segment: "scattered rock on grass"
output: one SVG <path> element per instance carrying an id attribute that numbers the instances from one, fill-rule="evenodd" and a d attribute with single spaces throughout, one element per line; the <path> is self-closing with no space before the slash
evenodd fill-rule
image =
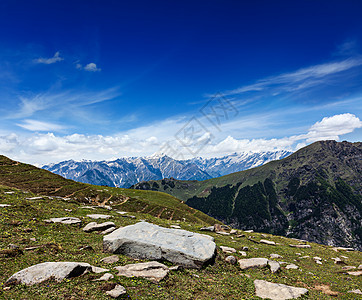
<path id="1" fill-rule="evenodd" d="M 63 217 L 59 218 L 51 218 L 43 221 L 50 223 L 54 223 L 69 224 L 80 224 L 81 222 L 82 221 L 78 218 L 74 217 Z"/>
<path id="2" fill-rule="evenodd" d="M 287 269 L 296 269 L 300 268 L 296 265 L 294 264 L 290 264 L 285 267 Z"/>
<path id="3" fill-rule="evenodd" d="M 231 256 L 227 256 L 225 259 L 226 262 L 234 265 L 235 264 L 237 263 L 237 260 L 234 256 L 230 255 Z"/>
<path id="4" fill-rule="evenodd" d="M 107 219 L 111 218 L 111 215 L 97 214 L 88 214 L 87 217 L 94 219 Z"/>
<path id="5" fill-rule="evenodd" d="M 105 273 L 104 275 L 97 279 L 92 280 L 94 281 L 107 281 L 114 278 L 114 275 L 110 273 Z"/>
<path id="6" fill-rule="evenodd" d="M 296 244 L 298 245 L 289 244 L 290 247 L 301 248 L 310 248 L 312 247 L 308 244 Z"/>
<path id="7" fill-rule="evenodd" d="M 92 272 L 95 273 L 102 273 L 107 272 L 110 270 L 108 269 L 102 268 L 94 266 L 92 266 Z"/>
<path id="8" fill-rule="evenodd" d="M 256 296 L 260 297 L 264 299 L 280 300 L 289 299 L 294 299 L 299 297 L 308 293 L 308 290 L 304 288 L 295 287 L 282 284 L 277 284 L 262 280 L 254 280 L 254 284 L 256 291 Z"/>
<path id="9" fill-rule="evenodd" d="M 118 298 L 118 297 L 127 293 L 125 288 L 124 287 L 120 285 L 116 285 L 115 288 L 109 291 L 106 291 L 106 294 L 114 298 Z"/>
<path id="10" fill-rule="evenodd" d="M 268 259 L 264 258 L 252 258 L 248 259 L 240 259 L 238 262 L 240 266 L 241 269 L 243 270 L 251 268 L 261 268 L 266 267 L 268 263 Z"/>
<path id="11" fill-rule="evenodd" d="M 272 273 L 276 273 L 277 272 L 280 270 L 280 264 L 277 262 L 272 260 L 268 260 L 268 264 Z"/>
<path id="12" fill-rule="evenodd" d="M 261 238 L 260 243 L 261 243 L 269 245 L 275 245 L 277 244 L 273 241 L 262 239 Z"/>
<path id="13" fill-rule="evenodd" d="M 215 230 L 214 226 L 207 226 L 209 227 L 204 227 L 200 228 L 200 231 L 207 231 L 214 232 Z"/>
<path id="14" fill-rule="evenodd" d="M 5 285 L 20 284 L 31 285 L 35 284 L 40 283 L 53 277 L 57 282 L 59 282 L 66 278 L 70 278 L 79 276 L 89 271 L 91 271 L 92 267 L 89 263 L 69 262 L 45 262 L 43 263 L 37 264 L 22 270 L 12 275 L 5 283 Z"/>
<path id="15" fill-rule="evenodd" d="M 12 205 L 8 204 L 0 204 L 0 207 L 10 207 Z"/>
<path id="16" fill-rule="evenodd" d="M 115 227 L 115 224 L 112 222 L 106 222 L 99 224 L 98 224 L 95 222 L 90 222 L 92 223 L 88 223 L 83 229 L 83 231 L 88 232 L 99 231 L 103 231 L 109 228 L 114 227 Z"/>
<path id="17" fill-rule="evenodd" d="M 283 258 L 281 255 L 272 253 L 271 255 L 270 253 L 270 258 L 276 259 L 279 258 Z"/>
<path id="18" fill-rule="evenodd" d="M 361 294 L 362 296 L 362 291 L 359 289 L 354 289 L 356 290 L 351 290 L 347 292 L 350 293 Z"/>
<path id="19" fill-rule="evenodd" d="M 116 255 L 111 255 L 113 256 L 109 256 L 102 259 L 99 261 L 109 264 L 111 264 L 119 261 L 119 257 Z"/>
<path id="20" fill-rule="evenodd" d="M 236 249 L 235 249 L 231 247 L 224 246 L 220 246 L 220 248 L 222 251 L 222 252 L 227 254 L 236 253 Z"/>
<path id="21" fill-rule="evenodd" d="M 132 264 L 127 265 L 123 266 L 115 267 L 116 270 L 119 271 L 118 276 L 135 277 L 140 277 L 148 279 L 155 282 L 158 282 L 168 275 L 169 269 L 168 267 L 160 263 L 155 261 L 151 261 L 151 262 Z"/>

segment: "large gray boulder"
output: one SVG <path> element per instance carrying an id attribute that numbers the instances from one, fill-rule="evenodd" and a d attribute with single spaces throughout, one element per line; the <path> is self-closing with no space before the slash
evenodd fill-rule
<path id="1" fill-rule="evenodd" d="M 59 282 L 66 278 L 70 278 L 79 276 L 89 271 L 92 271 L 92 267 L 89 263 L 71 262 L 45 262 L 43 263 L 37 264 L 22 270 L 12 275 L 5 283 L 5 285 L 18 284 L 32 285 L 35 284 L 40 283 L 51 278 L 52 278 Z"/>
<path id="2" fill-rule="evenodd" d="M 308 293 L 308 290 L 304 288 L 295 287 L 282 284 L 277 284 L 262 280 L 254 280 L 254 284 L 256 292 L 256 296 L 265 299 L 279 300 L 294 299 L 299 297 Z"/>
<path id="3" fill-rule="evenodd" d="M 103 247 L 106 252 L 125 254 L 134 258 L 141 259 L 166 260 L 179 265 L 189 268 L 200 268 L 214 257 L 216 250 L 216 245 L 212 237 L 205 235 L 191 232 L 184 230 L 164 228 L 147 222 L 141 222 L 134 225 L 127 226 L 116 230 L 110 234 L 103 237 Z"/>

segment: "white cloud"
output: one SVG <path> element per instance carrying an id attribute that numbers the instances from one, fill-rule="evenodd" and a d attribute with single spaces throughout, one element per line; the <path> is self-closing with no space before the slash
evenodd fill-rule
<path id="1" fill-rule="evenodd" d="M 98 66 L 94 63 L 91 63 L 87 64 L 84 68 L 84 70 L 92 72 L 96 72 L 101 71 L 101 69 L 97 67 Z"/>
<path id="2" fill-rule="evenodd" d="M 60 58 L 60 53 L 59 51 L 55 53 L 53 57 L 49 58 L 39 58 L 34 60 L 34 62 L 42 64 L 52 64 L 57 62 L 62 61 L 65 59 L 61 57 Z"/>
<path id="3" fill-rule="evenodd" d="M 48 122 L 44 122 L 35 120 L 27 119 L 28 120 L 24 120 L 23 123 L 20 123 L 16 125 L 18 126 L 31 131 L 60 131 L 64 129 L 65 129 L 65 127 L 60 125 Z"/>
<path id="4" fill-rule="evenodd" d="M 179 129 L 185 120 L 180 118 L 173 120 L 169 119 L 157 124 L 146 126 L 109 136 L 76 134 L 62 136 L 51 133 L 34 133 L 29 136 L 20 137 L 14 134 L 0 136 L 0 150 L 2 154 L 7 155 L 14 159 L 35 164 L 41 164 L 70 159 L 79 160 L 83 159 L 102 160 L 125 156 L 146 156 L 160 151 L 177 158 L 187 158 L 192 157 L 185 148 L 174 139 L 169 141 L 171 130 Z M 306 133 L 297 135 L 268 139 L 261 138 L 257 139 L 238 139 L 230 136 L 219 141 L 213 140 L 213 144 L 206 145 L 198 155 L 207 157 L 227 155 L 233 152 L 251 152 L 285 150 L 294 151 L 310 143 L 318 140 L 331 139 L 337 140 L 345 134 L 353 132 L 355 129 L 362 128 L 362 123 L 359 118 L 352 114 L 346 113 L 324 118 L 312 125 Z M 167 141 L 177 153 L 168 152 L 162 147 Z"/>
<path id="5" fill-rule="evenodd" d="M 346 114 L 341 114 L 330 117 L 324 117 L 321 121 L 316 123 L 312 126 L 310 128 L 308 133 L 305 137 L 307 138 L 307 142 L 312 142 L 323 139 L 331 139 L 338 140 L 340 135 L 342 135 L 353 132 L 356 129 L 362 127 L 362 122 L 359 118 L 354 115 L 349 113 L 344 113 Z"/>

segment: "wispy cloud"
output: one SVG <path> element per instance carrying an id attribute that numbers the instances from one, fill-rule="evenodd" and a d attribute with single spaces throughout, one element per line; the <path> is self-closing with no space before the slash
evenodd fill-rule
<path id="1" fill-rule="evenodd" d="M 34 115 L 35 113 L 50 110 L 55 111 L 56 109 L 61 110 L 65 109 L 69 111 L 69 107 L 77 108 L 99 103 L 113 99 L 121 95 L 118 88 L 114 87 L 102 91 L 94 92 L 82 92 L 74 90 L 70 90 L 58 93 L 50 91 L 44 93 L 40 93 L 32 96 L 23 96 L 19 97 L 20 102 L 18 110 L 9 114 L 7 118 L 10 119 L 17 119 L 28 118 Z"/>
<path id="2" fill-rule="evenodd" d="M 362 58 L 353 58 L 345 60 L 316 65 L 300 69 L 293 72 L 281 74 L 276 76 L 269 77 L 260 80 L 253 84 L 239 87 L 239 88 L 223 92 L 224 95 L 230 95 L 241 94 L 247 92 L 258 92 L 273 88 L 284 91 L 293 91 L 303 89 L 323 83 L 323 80 L 330 76 L 362 65 Z"/>
<path id="3" fill-rule="evenodd" d="M 52 64 L 57 62 L 62 61 L 65 59 L 61 57 L 60 58 L 60 53 L 59 51 L 55 53 L 53 57 L 49 58 L 39 58 L 34 60 L 35 63 L 46 64 Z"/>
<path id="4" fill-rule="evenodd" d="M 84 70 L 90 72 L 100 72 L 101 70 L 101 68 L 98 68 L 96 64 L 94 63 L 89 63 L 83 67 L 82 64 L 78 63 L 76 63 L 76 69 L 80 70 Z"/>
<path id="5" fill-rule="evenodd" d="M 55 132 L 64 130 L 67 127 L 49 122 L 45 122 L 36 120 L 27 119 L 20 123 L 16 125 L 20 127 L 26 129 L 30 131 L 46 131 L 48 132 L 55 131 Z"/>

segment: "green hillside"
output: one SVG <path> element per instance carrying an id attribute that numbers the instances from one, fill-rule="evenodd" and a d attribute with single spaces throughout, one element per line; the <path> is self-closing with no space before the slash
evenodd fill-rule
<path id="1" fill-rule="evenodd" d="M 189 205 L 202 211 L 226 223 L 238 228 L 279 234 L 306 239 L 315 242 L 354 247 L 361 250 L 362 246 L 362 143 L 356 143 L 328 141 L 320 141 L 312 144 L 279 161 L 273 161 L 265 165 L 248 170 L 200 182 L 194 181 L 180 181 L 172 179 L 166 179 L 159 181 L 140 182 L 134 188 L 163 191 L 183 200 Z"/>
<path id="2" fill-rule="evenodd" d="M 161 218 L 171 220 L 179 220 L 184 217 L 187 221 L 202 224 L 213 224 L 215 220 L 203 213 L 188 206 L 178 199 L 165 193 L 157 192 L 115 188 L 85 184 L 69 180 L 45 170 L 37 168 L 31 165 L 14 161 L 4 156 L 0 156 L 0 185 L 17 188 L 19 190 L 31 192 L 35 194 L 53 197 L 54 200 L 61 198 L 70 199 L 73 201 L 87 205 L 111 205 L 120 210 L 125 210 L 131 212 L 140 212 Z"/>

